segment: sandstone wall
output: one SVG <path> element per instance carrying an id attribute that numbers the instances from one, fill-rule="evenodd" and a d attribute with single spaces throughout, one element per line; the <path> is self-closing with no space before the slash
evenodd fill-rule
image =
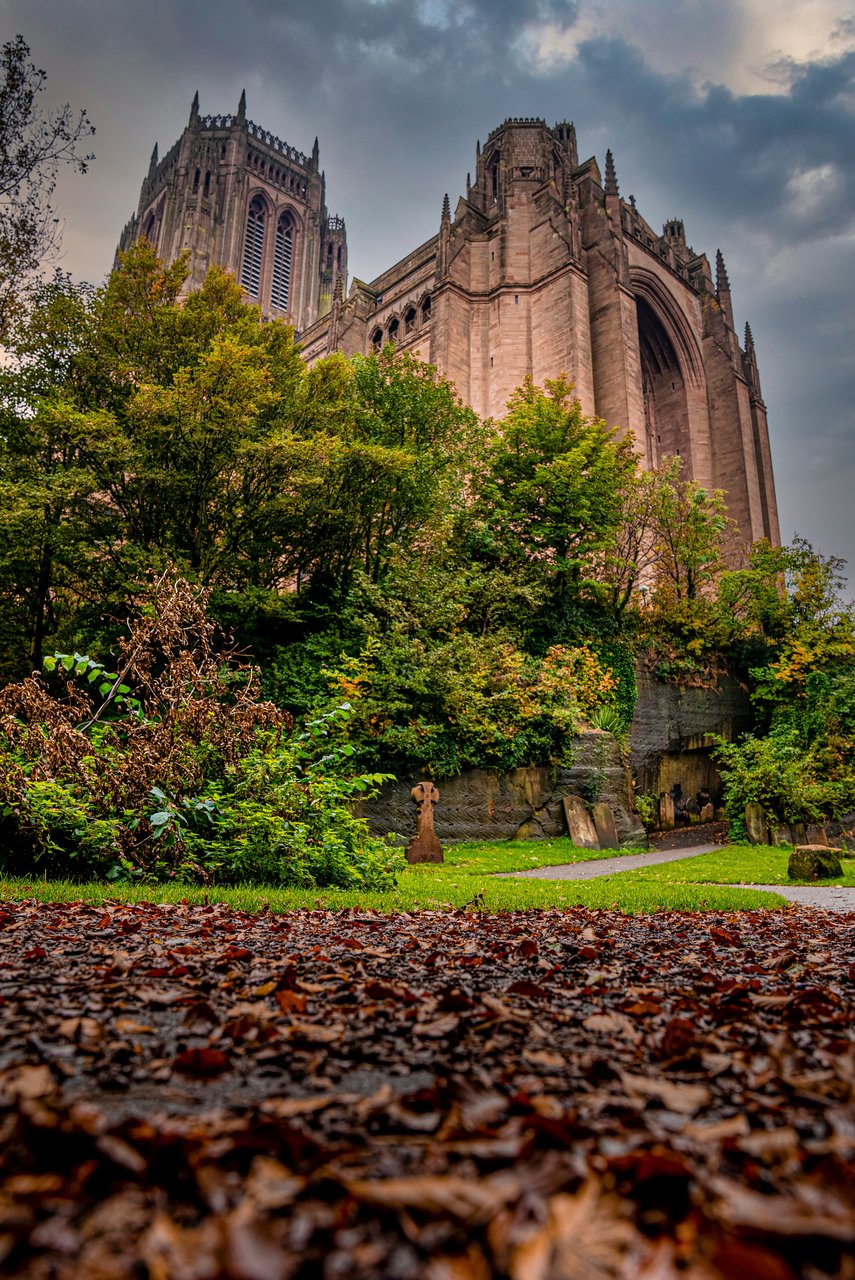
<path id="1" fill-rule="evenodd" d="M 711 757 L 714 736 L 719 735 L 730 741 L 752 727 L 753 718 L 748 693 L 733 676 L 724 676 L 714 689 L 685 688 L 656 680 L 642 664 L 637 671 L 638 695 L 634 719 L 630 729 L 630 762 L 638 793 L 661 794 L 679 783 L 684 795 L 694 796 L 699 789 L 707 789 L 715 796 L 720 786 L 720 777 Z"/>
<path id="2" fill-rule="evenodd" d="M 571 768 L 547 767 L 520 768 L 501 775 L 494 770 L 468 770 L 456 778 L 438 784 L 441 796 L 435 812 L 436 830 L 441 841 L 500 840 L 515 838 L 545 839 L 567 834 L 561 798 L 568 793 L 606 802 L 614 814 L 618 835 L 622 844 L 646 843 L 643 828 L 631 810 L 631 784 L 628 770 L 612 735 L 594 731 L 574 738 L 574 762 Z M 386 785 L 376 800 L 362 803 L 360 811 L 376 834 L 394 833 L 408 840 L 416 828 L 416 807 L 409 794 L 421 777 L 414 775 Z"/>

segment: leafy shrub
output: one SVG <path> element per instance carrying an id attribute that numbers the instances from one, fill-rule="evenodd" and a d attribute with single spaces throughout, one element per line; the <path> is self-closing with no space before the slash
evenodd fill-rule
<path id="1" fill-rule="evenodd" d="M 792 725 L 781 725 L 764 738 L 748 737 L 738 744 L 719 741 L 715 754 L 720 765 L 725 786 L 725 807 L 733 836 L 743 827 L 745 806 L 752 801 L 760 803 L 769 823 L 813 823 L 840 816 L 855 807 L 855 771 L 843 764 L 834 769 L 825 753 L 817 747 L 805 747 L 797 730 Z"/>
<path id="2" fill-rule="evenodd" d="M 573 736 L 612 695 L 616 681 L 588 647 L 552 646 L 542 659 L 525 653 L 503 635 L 476 636 L 459 631 L 440 643 L 428 644 L 418 637 L 394 633 L 382 643 L 371 637 L 359 658 L 339 660 L 338 668 L 328 674 L 335 697 L 345 697 L 354 709 L 346 734 L 362 758 L 379 767 L 418 767 L 430 770 L 438 778 L 453 776 L 468 767 L 492 767 L 502 770 L 552 761 L 569 764 Z"/>
<path id="3" fill-rule="evenodd" d="M 0 801 L 3 807 L 0 856 L 7 870 L 29 874 L 35 865 L 50 874 L 78 877 L 97 875 L 153 880 L 179 876 L 207 883 L 258 880 L 268 883 L 380 888 L 392 884 L 402 856 L 369 832 L 347 807 L 354 797 L 383 781 L 383 775 L 345 776 L 353 748 L 346 743 L 330 746 L 333 731 L 350 713 L 342 706 L 295 733 L 290 715 L 258 697 L 258 673 L 221 644 L 206 612 L 208 593 L 195 591 L 184 581 L 163 577 L 121 643 L 115 673 L 87 655 L 56 655 L 51 685 L 37 675 L 0 692 Z"/>

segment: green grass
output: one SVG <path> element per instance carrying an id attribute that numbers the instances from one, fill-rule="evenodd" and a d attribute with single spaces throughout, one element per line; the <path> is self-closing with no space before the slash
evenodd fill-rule
<path id="1" fill-rule="evenodd" d="M 726 846 L 714 852 L 669 863 L 653 865 L 630 872 L 621 872 L 608 877 L 608 885 L 621 889 L 625 883 L 667 886 L 686 885 L 780 885 L 813 884 L 817 882 L 790 880 L 786 872 L 790 850 L 764 846 Z M 855 858 L 841 859 L 844 872 L 843 877 L 820 882 L 826 885 L 841 885 L 855 888 Z"/>
<path id="2" fill-rule="evenodd" d="M 44 881 L 37 878 L 0 881 L 0 899 L 36 898 L 48 901 L 86 901 L 98 904 L 108 900 L 171 902 L 223 902 L 242 910 L 255 911 L 267 903 L 273 912 L 316 907 L 331 909 L 363 908 L 390 913 L 460 908 L 482 893 L 484 908 L 495 911 L 534 908 L 567 908 L 578 904 L 591 908 L 617 907 L 626 912 L 649 912 L 661 909 L 730 910 L 785 906 L 779 895 L 732 887 L 706 887 L 698 884 L 644 883 L 635 873 L 580 883 L 532 879 L 506 880 L 493 878 L 504 872 L 614 856 L 614 851 L 576 850 L 567 839 L 546 842 L 483 843 L 454 846 L 447 850 L 445 864 L 406 868 L 395 891 L 387 893 L 366 893 L 327 889 L 279 889 L 259 886 L 207 889 L 181 884 L 145 886 Z"/>

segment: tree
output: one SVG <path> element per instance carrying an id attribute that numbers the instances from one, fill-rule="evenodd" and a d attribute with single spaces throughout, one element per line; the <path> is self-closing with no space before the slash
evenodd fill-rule
<path id="1" fill-rule="evenodd" d="M 478 505 L 482 523 L 484 549 L 501 563 L 524 563 L 549 581 L 552 596 L 559 599 L 593 584 L 597 558 L 612 544 L 621 520 L 623 493 L 637 466 L 630 438 L 621 440 L 599 419 L 586 417 L 569 381 L 562 377 L 537 388 L 530 376 L 509 401 L 508 412 L 488 452 Z"/>
<path id="2" fill-rule="evenodd" d="M 693 480 L 680 478 L 680 459 L 672 459 L 663 470 L 657 490 L 653 521 L 656 592 L 660 599 L 680 604 L 693 601 L 718 577 L 724 567 L 725 544 L 735 530 L 735 524 L 727 517 L 724 491 L 709 491 Z"/>
<path id="3" fill-rule="evenodd" d="M 66 104 L 54 110 L 44 110 L 38 99 L 45 89 L 46 74 L 30 61 L 30 49 L 20 35 L 4 44 L 0 53 L 0 341 L 4 340 L 20 304 L 22 287 L 27 279 L 57 248 L 60 225 L 54 211 L 53 200 L 58 173 L 64 164 L 84 174 L 93 155 L 80 153 L 81 144 L 95 132 L 84 109 L 78 112 Z"/>

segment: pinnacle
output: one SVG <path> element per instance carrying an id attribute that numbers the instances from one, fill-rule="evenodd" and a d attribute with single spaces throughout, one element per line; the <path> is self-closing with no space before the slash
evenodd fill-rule
<path id="1" fill-rule="evenodd" d="M 333 300 L 341 302 L 343 298 L 343 286 L 341 273 L 336 278 L 333 293 Z"/>
<path id="2" fill-rule="evenodd" d="M 726 267 L 723 255 L 719 248 L 716 253 L 716 288 L 717 292 L 724 290 L 729 291 L 730 286 Z"/>
<path id="3" fill-rule="evenodd" d="M 199 95 L 198 90 L 196 90 L 191 105 L 191 121 L 196 119 L 199 114 Z"/>
<path id="4" fill-rule="evenodd" d="M 443 198 L 442 213 L 441 217 L 443 222 L 450 222 L 450 203 L 448 194 L 446 193 Z"/>
<path id="5" fill-rule="evenodd" d="M 745 348 L 746 352 L 753 351 L 754 347 L 753 334 L 749 323 L 746 321 L 745 330 Z"/>
<path id="6" fill-rule="evenodd" d="M 241 94 L 238 107 L 238 119 L 242 121 L 246 119 L 246 92 L 244 88 Z"/>
<path id="7" fill-rule="evenodd" d="M 607 195 L 619 195 L 619 190 L 613 156 L 610 148 L 606 153 L 605 178 L 605 185 L 604 190 Z"/>

